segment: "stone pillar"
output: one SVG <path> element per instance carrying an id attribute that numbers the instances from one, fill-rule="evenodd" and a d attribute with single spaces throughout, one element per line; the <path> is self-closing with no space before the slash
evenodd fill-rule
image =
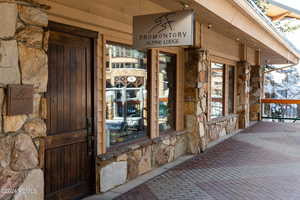
<path id="1" fill-rule="evenodd" d="M 249 94 L 250 88 L 249 90 L 250 84 L 250 64 L 245 61 L 240 61 L 242 62 L 238 62 L 237 71 L 237 113 L 239 116 L 239 128 L 241 129 L 245 128 L 249 126 Z"/>
<path id="2" fill-rule="evenodd" d="M 41 169 L 43 161 L 39 157 L 42 144 L 42 139 L 46 134 L 46 125 L 42 116 L 46 107 L 41 105 L 47 88 L 48 71 L 47 58 L 47 53 L 48 34 L 45 30 L 48 24 L 48 18 L 45 10 L 48 7 L 35 3 L 30 0 L 0 0 L 0 102 L 0 199 L 32 199 L 30 200 L 44 199 L 44 181 L 43 172 Z M 6 112 L 7 84 L 30 84 L 34 85 L 34 110 L 32 114 L 26 115 L 22 115 L 8 116 Z"/>
<path id="3" fill-rule="evenodd" d="M 206 125 L 208 108 L 207 110 L 208 88 L 208 73 L 209 65 L 208 52 L 205 50 L 196 48 L 186 50 L 186 54 L 185 75 L 185 114 L 185 122 L 186 128 L 189 132 L 189 137 L 190 149 L 189 147 L 191 153 L 198 153 L 206 148 L 208 142 L 207 135 L 207 130 Z"/>
<path id="4" fill-rule="evenodd" d="M 250 121 L 257 121 L 261 120 L 261 101 L 263 89 L 263 85 L 262 70 L 260 66 L 258 65 L 254 65 L 256 66 L 251 66 L 250 79 Z"/>

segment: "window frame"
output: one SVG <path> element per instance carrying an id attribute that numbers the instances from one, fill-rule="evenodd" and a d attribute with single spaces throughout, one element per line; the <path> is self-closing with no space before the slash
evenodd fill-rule
<path id="1" fill-rule="evenodd" d="M 158 115 L 153 115 L 153 113 L 157 113 L 158 107 L 153 106 L 155 100 L 158 101 L 158 97 L 156 98 L 150 98 L 153 92 L 158 89 L 157 84 L 158 78 L 155 74 L 155 71 L 157 71 L 159 66 L 159 52 L 172 54 L 176 54 L 176 100 L 175 111 L 176 115 L 175 124 L 175 130 L 170 131 L 169 135 L 176 132 L 184 131 L 184 85 L 184 49 L 177 47 L 170 47 L 168 48 L 152 48 L 148 50 L 147 55 L 147 66 L 145 67 L 147 70 L 147 81 L 148 105 L 148 114 L 149 116 L 147 120 L 148 126 L 149 126 L 145 137 L 124 143 L 114 145 L 108 148 L 106 146 L 106 133 L 105 128 L 106 114 L 105 101 L 101 100 L 106 98 L 106 71 L 104 66 L 100 72 L 100 85 L 99 89 L 101 98 L 97 103 L 103 102 L 99 105 L 102 114 L 100 114 L 99 121 L 101 129 L 98 134 L 99 134 L 98 140 L 97 144 L 98 148 L 97 154 L 103 154 L 109 151 L 113 151 L 117 150 L 122 146 L 127 146 L 131 144 L 138 143 L 144 141 L 148 139 L 152 139 L 157 138 L 163 135 L 159 133 L 159 129 L 155 129 L 158 127 Z M 104 53 L 105 52 L 106 44 L 114 44 L 123 46 L 127 46 L 133 48 L 131 44 L 126 41 L 122 40 L 115 40 L 115 38 L 104 36 L 102 38 L 102 45 L 100 49 L 102 60 L 100 57 L 102 67 L 105 65 L 107 58 Z"/>
<path id="2" fill-rule="evenodd" d="M 236 114 L 236 105 L 237 97 L 236 99 L 237 93 L 237 69 L 236 65 L 226 64 L 227 76 L 227 83 L 228 81 L 227 88 L 227 115 L 234 114 Z M 230 81 L 229 76 L 230 78 L 229 72 L 229 68 L 232 67 L 234 71 L 233 77 L 234 81 L 233 90 L 233 109 L 232 113 L 229 113 L 229 83 Z"/>
<path id="3" fill-rule="evenodd" d="M 158 71 L 159 73 L 160 67 L 159 58 L 160 54 L 170 55 L 175 56 L 175 75 L 175 84 L 174 82 L 175 88 L 175 95 L 176 99 L 175 106 L 175 110 L 174 112 L 176 117 L 175 118 L 174 125 L 173 125 L 174 127 L 170 129 L 163 131 L 159 131 L 159 129 L 158 128 L 159 135 L 162 135 L 174 132 L 176 132 L 176 123 L 178 120 L 177 118 L 178 106 L 176 102 L 177 102 L 177 94 L 178 80 L 177 82 L 178 76 L 177 77 L 178 66 L 177 68 L 178 64 L 178 54 L 176 53 L 171 53 L 165 50 L 166 49 L 162 49 L 158 51 Z M 159 77 L 157 77 L 157 82 L 158 96 L 159 94 Z M 159 120 L 159 99 L 158 101 L 158 113 L 157 117 Z M 159 98 L 159 96 L 157 97 Z"/>
<path id="4" fill-rule="evenodd" d="M 225 109 L 226 101 L 226 69 L 226 64 L 219 62 L 212 62 L 214 61 L 210 62 L 210 94 L 210 102 L 209 106 L 211 111 L 212 105 L 212 96 L 211 92 L 212 88 L 212 63 L 214 63 L 219 64 L 223 66 L 222 71 L 222 94 L 222 116 L 217 116 L 219 117 L 212 118 L 211 113 L 210 111 L 210 115 L 210 119 L 215 119 L 220 118 L 226 116 L 226 107 Z"/>
<path id="5" fill-rule="evenodd" d="M 156 134 L 155 132 L 151 132 L 151 138 L 159 137 L 162 135 L 168 134 L 172 134 L 176 132 L 179 132 L 184 130 L 184 80 L 184 48 L 176 47 L 170 47 L 168 48 L 154 48 L 150 49 L 155 53 L 153 53 L 156 59 L 156 63 L 152 63 L 152 67 L 155 67 L 157 71 L 158 69 L 159 71 L 159 53 L 173 54 L 176 55 L 176 95 L 175 116 L 176 114 L 175 121 L 175 130 L 171 130 L 167 132 L 160 135 L 158 126 L 158 122 L 156 123 L 157 129 Z M 154 120 L 158 120 L 158 106 L 155 108 L 157 109 L 157 113 Z M 158 76 L 156 79 L 157 83 L 156 84 L 158 85 Z M 153 98 L 149 99 L 153 101 Z M 157 88 L 156 87 L 158 93 L 158 87 Z M 158 98 L 157 96 L 157 100 L 158 102 Z"/>
<path id="6" fill-rule="evenodd" d="M 209 69 L 209 77 L 208 82 L 209 80 L 209 84 L 208 97 L 209 95 L 208 104 L 209 108 L 208 109 L 208 118 L 209 120 L 216 119 L 228 116 L 228 115 L 235 114 L 237 113 L 237 109 L 236 105 L 237 99 L 237 63 L 234 61 L 222 58 L 215 56 L 211 56 L 210 64 Z M 212 85 L 211 80 L 212 82 L 211 71 L 211 67 L 212 63 L 214 63 L 223 64 L 224 68 L 223 69 L 223 116 L 218 117 L 214 118 L 211 117 L 211 108 L 212 98 L 211 89 Z M 229 67 L 233 67 L 234 71 L 234 89 L 233 108 L 233 113 L 229 113 Z"/>
<path id="7" fill-rule="evenodd" d="M 106 80 L 110 80 L 106 78 L 106 71 L 104 71 L 103 74 L 103 82 L 105 83 L 103 86 L 103 93 L 102 97 L 104 100 L 103 105 L 104 103 L 103 110 L 104 115 L 103 122 L 103 127 L 102 142 L 101 146 L 102 152 L 103 153 L 107 152 L 114 151 L 123 146 L 127 146 L 134 143 L 148 139 L 150 136 L 150 131 L 149 129 L 150 121 L 148 117 L 147 122 L 148 129 L 147 130 L 144 137 L 139 138 L 129 141 L 115 144 L 111 146 L 107 147 L 106 140 L 106 128 L 105 130 L 106 122 L 106 107 L 105 103 L 106 95 Z M 120 42 L 116 42 L 112 40 L 103 40 L 103 51 L 105 51 L 107 43 L 108 44 L 112 45 L 116 45 L 120 46 L 116 48 L 123 49 L 134 49 L 132 46 L 125 43 Z M 150 86 L 147 81 L 146 87 L 147 93 L 148 95 L 150 88 Z M 147 77 L 149 77 L 149 68 L 148 64 L 146 68 L 147 73 Z M 147 107 L 149 104 L 150 99 L 149 98 L 147 94 Z M 106 63 L 107 61 L 107 57 L 103 57 L 103 62 Z M 148 52 L 145 52 L 146 56 L 148 63 Z M 126 54 L 124 54 L 124 57 L 126 57 Z M 131 69 L 133 68 L 129 68 L 127 69 Z"/>

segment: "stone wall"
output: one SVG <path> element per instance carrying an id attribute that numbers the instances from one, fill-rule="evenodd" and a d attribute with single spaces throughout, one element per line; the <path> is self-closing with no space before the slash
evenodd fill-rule
<path id="1" fill-rule="evenodd" d="M 261 100 L 263 93 L 263 86 L 262 69 L 260 66 L 256 65 L 252 66 L 251 65 L 250 80 L 250 120 L 252 121 L 256 121 L 261 120 Z"/>
<path id="2" fill-rule="evenodd" d="M 5 0 L 0 0 L 0 99 L 0 199 L 29 199 L 31 200 L 44 198 L 44 183 L 43 172 L 40 167 L 42 163 L 39 158 L 40 142 L 42 137 L 46 136 L 46 126 L 44 120 L 46 109 L 44 97 L 47 87 L 48 72 L 47 57 L 46 50 L 47 52 L 48 32 L 44 30 L 48 23 L 48 18 L 45 10 L 47 7 L 33 2 L 29 0 Z M 8 116 L 6 111 L 7 97 L 7 84 L 30 84 L 34 85 L 34 104 L 33 114 L 25 115 Z"/>
<path id="3" fill-rule="evenodd" d="M 173 135 L 164 135 L 156 139 L 138 143 L 138 144 L 123 147 L 113 152 L 109 152 L 99 157 L 97 163 L 97 178 L 98 192 L 105 192 L 125 183 L 149 171 L 172 161 L 184 154 L 189 153 L 197 154 L 203 151 L 207 148 L 208 143 L 235 132 L 238 129 L 239 115 L 233 114 L 220 118 L 208 121 L 208 120 L 209 78 L 210 63 L 208 51 L 196 48 L 186 49 L 185 62 L 185 92 L 184 96 L 185 128 L 186 132 L 182 133 L 177 133 Z M 247 87 L 244 81 L 244 89 Z M 243 103 L 248 105 L 245 99 Z M 242 70 L 240 73 L 247 72 Z M 247 76 L 243 74 L 242 78 Z M 243 94 L 247 94 L 245 90 Z M 240 95 L 242 94 L 240 90 Z"/>
<path id="4" fill-rule="evenodd" d="M 209 120 L 208 119 L 209 112 L 208 108 L 209 96 L 209 84 L 210 62 L 209 53 L 207 50 L 199 49 L 186 49 L 185 78 L 185 121 L 186 129 L 189 133 L 189 152 L 194 153 L 198 153 L 205 150 L 209 142 L 214 141 L 222 137 L 232 133 L 238 128 L 237 124 L 239 119 L 238 115 L 233 114 L 223 117 L 217 119 Z"/>
<path id="5" fill-rule="evenodd" d="M 119 148 L 114 152 L 109 152 L 99 157 L 97 161 L 97 180 L 98 192 L 105 192 L 114 188 L 122 184 L 156 168 L 172 161 L 185 154 L 188 152 L 188 140 L 189 136 L 186 132 L 177 133 L 164 135 L 159 138 L 153 140 L 147 139 L 145 141 Z"/>
<path id="6" fill-rule="evenodd" d="M 245 128 L 249 126 L 249 111 L 250 113 L 249 106 L 250 108 L 249 102 L 250 82 L 250 64 L 245 61 L 240 61 L 242 62 L 238 62 L 237 69 L 237 113 L 239 116 L 239 128 L 241 129 Z"/>
<path id="7" fill-rule="evenodd" d="M 232 114 L 227 116 L 211 120 L 208 122 L 207 123 L 207 134 L 208 142 L 211 142 L 223 137 L 227 135 L 233 134 L 237 129 L 238 115 Z"/>
<path id="8" fill-rule="evenodd" d="M 184 104 L 185 112 L 185 125 L 186 130 L 190 133 L 189 144 L 189 149 L 191 153 L 198 153 L 206 148 L 208 141 L 207 134 L 207 118 L 208 110 L 207 106 L 208 96 L 208 73 L 210 64 L 208 51 L 201 49 L 194 48 L 186 50 L 185 77 L 185 92 L 184 96 L 185 100 Z"/>

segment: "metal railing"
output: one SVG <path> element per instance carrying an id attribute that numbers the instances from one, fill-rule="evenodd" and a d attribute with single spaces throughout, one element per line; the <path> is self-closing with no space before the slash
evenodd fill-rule
<path id="1" fill-rule="evenodd" d="M 282 122 L 295 122 L 299 120 L 300 120 L 300 100 L 284 99 L 262 99 L 262 114 L 263 112 L 262 119 L 263 119 Z"/>

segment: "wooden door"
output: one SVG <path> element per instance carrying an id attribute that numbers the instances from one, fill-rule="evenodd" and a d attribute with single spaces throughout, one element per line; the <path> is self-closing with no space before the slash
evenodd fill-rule
<path id="1" fill-rule="evenodd" d="M 89 38 L 55 31 L 50 31 L 50 37 L 48 54 L 49 64 L 49 78 L 47 96 L 48 107 L 46 148 L 45 153 L 45 187 L 46 199 L 77 199 L 91 194 L 93 190 L 94 171 L 92 135 L 92 120 L 93 116 L 92 109 L 92 82 L 91 77 L 93 61 L 93 40 Z"/>

